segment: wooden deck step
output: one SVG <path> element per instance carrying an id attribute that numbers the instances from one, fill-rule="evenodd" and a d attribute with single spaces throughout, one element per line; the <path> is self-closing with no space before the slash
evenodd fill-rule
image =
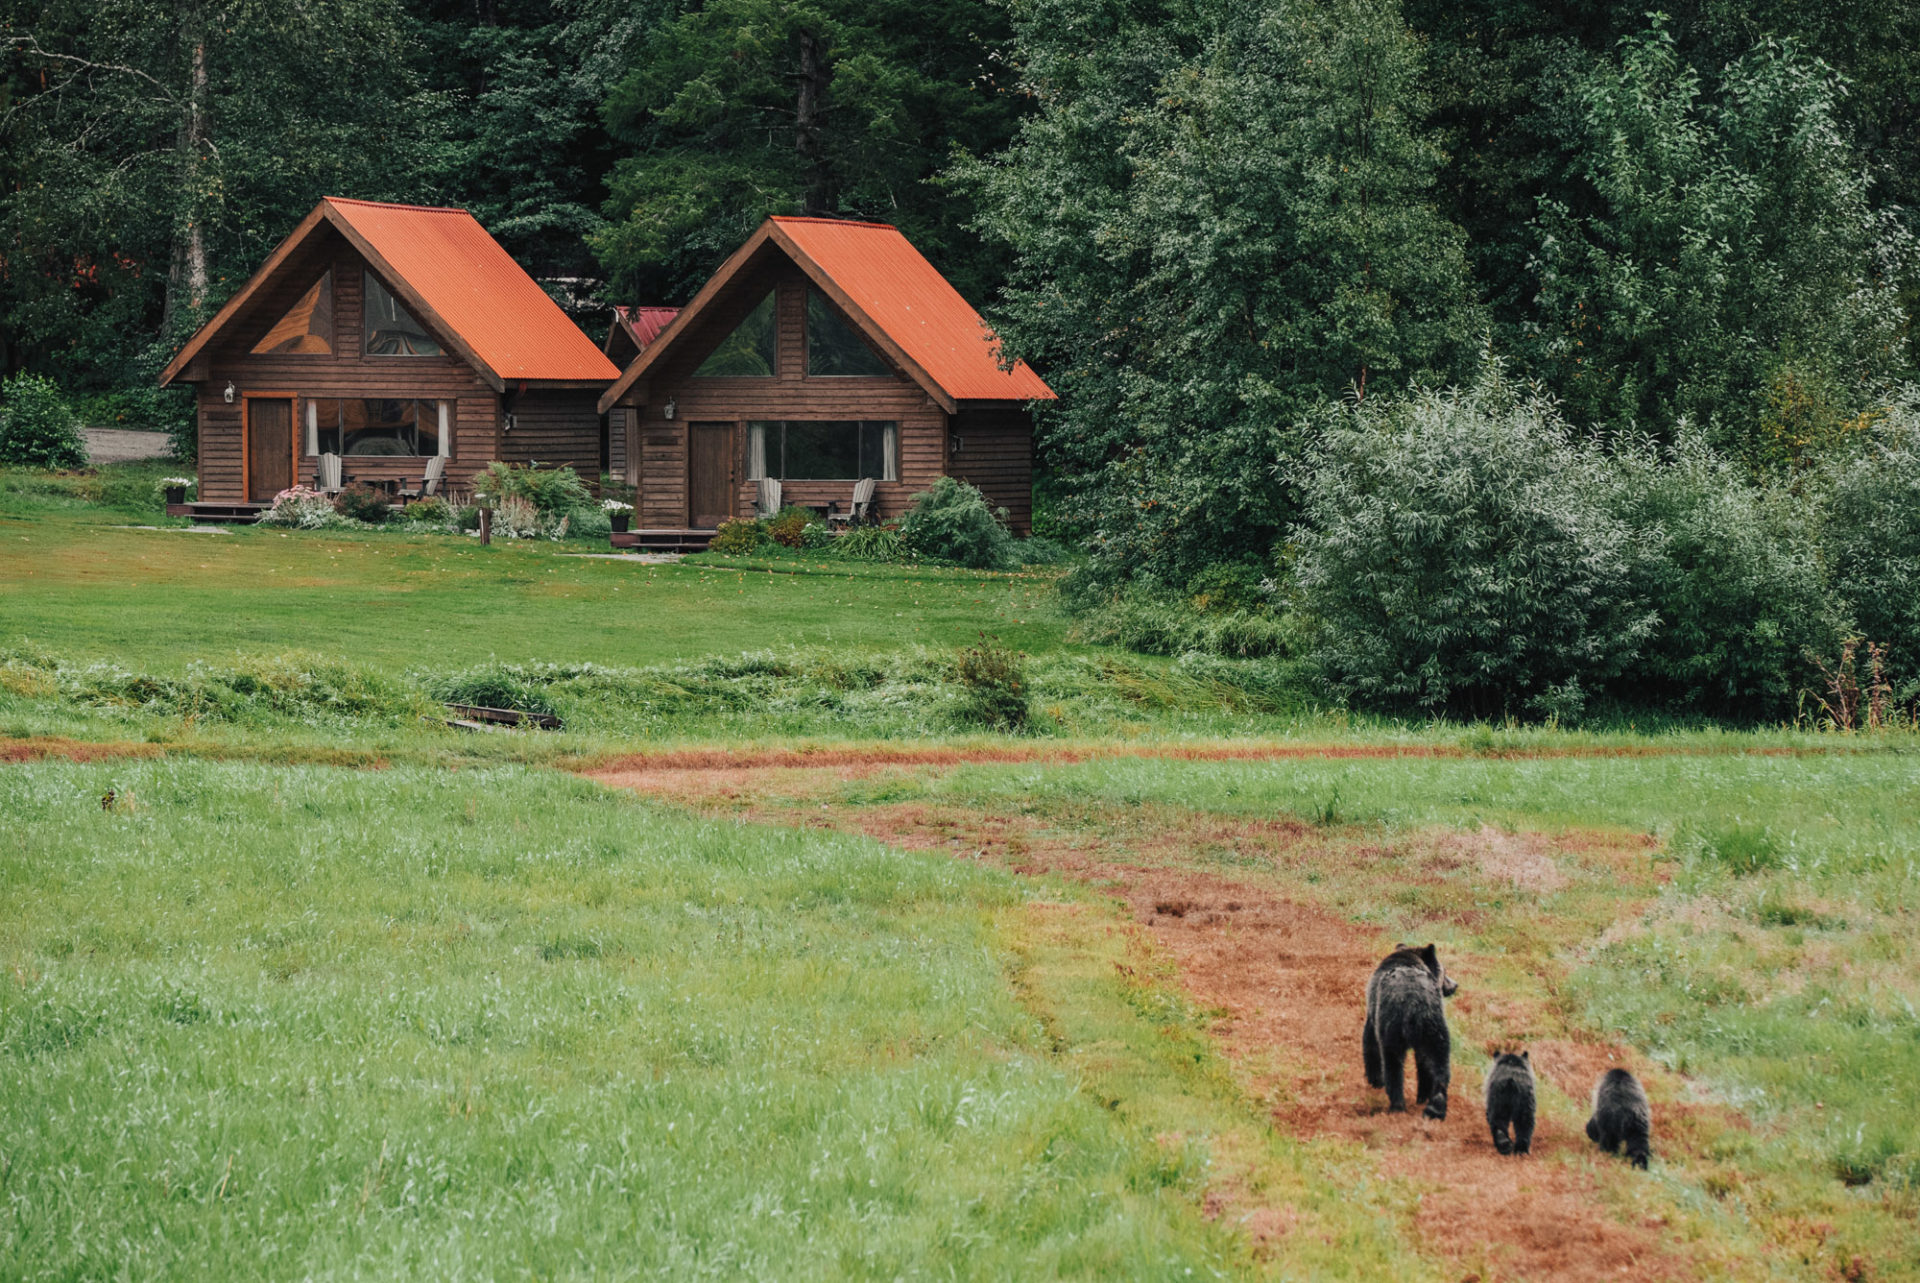
<path id="1" fill-rule="evenodd" d="M 648 529 L 610 534 L 610 542 L 612 547 L 657 552 L 689 553 L 706 551 L 715 532 L 710 529 L 673 528 L 669 529 Z"/>
<path id="2" fill-rule="evenodd" d="M 194 502 L 183 505 L 167 505 L 168 514 L 186 516 L 201 524 L 248 524 L 257 522 L 270 505 L 255 503 L 229 503 Z"/>

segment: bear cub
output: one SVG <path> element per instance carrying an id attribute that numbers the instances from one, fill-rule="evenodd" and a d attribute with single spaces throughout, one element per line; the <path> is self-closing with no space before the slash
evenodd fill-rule
<path id="1" fill-rule="evenodd" d="M 1609 1153 L 1618 1152 L 1622 1147 L 1636 1168 L 1647 1169 L 1650 1152 L 1650 1110 L 1646 1095 L 1635 1077 L 1625 1069 L 1611 1068 L 1598 1080 L 1593 1095 L 1593 1112 L 1586 1128 L 1588 1137 Z"/>
<path id="2" fill-rule="evenodd" d="M 1368 1085 L 1387 1090 L 1390 1112 L 1406 1111 L 1404 1076 L 1406 1053 L 1413 1052 L 1416 1069 L 1416 1103 L 1424 1103 L 1426 1116 L 1440 1121 L 1446 1118 L 1450 1080 L 1450 1036 L 1442 1000 L 1456 991 L 1457 985 L 1445 974 L 1432 943 L 1420 948 L 1402 944 L 1379 964 L 1369 980 L 1363 1039 L 1364 1068 Z"/>
<path id="3" fill-rule="evenodd" d="M 1535 1124 L 1535 1082 L 1530 1063 L 1530 1053 L 1499 1053 L 1489 1069 L 1485 1084 L 1485 1111 L 1494 1146 L 1501 1155 L 1529 1153 Z"/>

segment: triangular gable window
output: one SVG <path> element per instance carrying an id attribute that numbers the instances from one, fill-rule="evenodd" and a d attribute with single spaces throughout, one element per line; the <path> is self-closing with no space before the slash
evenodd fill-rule
<path id="1" fill-rule="evenodd" d="M 368 355 L 393 356 L 438 356 L 444 354 L 441 346 L 379 280 L 371 271 L 365 274 L 365 350 Z"/>
<path id="2" fill-rule="evenodd" d="M 809 376 L 890 376 L 894 372 L 843 316 L 835 305 L 818 290 L 809 288 L 807 300 L 807 326 L 808 372 Z"/>
<path id="3" fill-rule="evenodd" d="M 773 377 L 776 371 L 776 321 L 774 293 L 770 291 L 695 371 L 695 377 Z"/>
<path id="4" fill-rule="evenodd" d="M 332 300 L 331 273 L 327 271 L 251 350 L 251 354 L 332 354 Z"/>

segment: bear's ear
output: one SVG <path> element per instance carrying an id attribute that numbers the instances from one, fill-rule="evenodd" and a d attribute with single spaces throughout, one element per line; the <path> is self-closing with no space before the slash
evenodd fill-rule
<path id="1" fill-rule="evenodd" d="M 1523 1051 L 1521 1054 L 1521 1059 L 1530 1063 L 1530 1051 Z"/>
<path id="2" fill-rule="evenodd" d="M 1432 943 L 1428 943 L 1420 951 L 1420 955 L 1429 966 L 1437 973 L 1439 969 L 1436 946 Z"/>

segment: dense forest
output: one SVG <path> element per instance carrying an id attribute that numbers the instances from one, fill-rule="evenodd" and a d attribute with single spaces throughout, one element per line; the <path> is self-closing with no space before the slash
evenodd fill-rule
<path id="1" fill-rule="evenodd" d="M 1543 514 L 1617 491 L 1610 514 L 1631 545 L 1662 485 L 1672 506 L 1735 503 L 1764 557 L 1737 573 L 1779 585 L 1803 551 L 1829 577 L 1844 555 L 1794 521 L 1846 507 L 1836 476 L 1854 466 L 1870 513 L 1913 416 L 1920 186 L 1920 7 L 1909 0 L 1692 0 L 1662 12 L 1595 0 L 706 0 L 311 0 L 296 6 L 245 0 L 0 0 L 0 371 L 29 370 L 151 418 L 175 412 L 149 390 L 153 370 L 323 193 L 466 206 L 592 330 L 612 303 L 679 303 L 765 214 L 803 211 L 899 224 L 1062 395 L 1038 422 L 1051 525 L 1091 557 L 1072 582 L 1092 601 L 1117 589 L 1255 608 L 1282 592 L 1323 625 L 1345 607 L 1310 595 L 1345 574 L 1374 574 L 1357 544 L 1335 545 L 1355 499 L 1407 480 L 1372 474 L 1399 432 L 1414 470 L 1612 471 L 1572 498 L 1536 495 Z M 1559 663 L 1459 680 L 1348 671 L 1341 689 L 1429 705 L 1496 707 L 1645 662 L 1636 622 L 1665 582 L 1623 544 L 1618 603 L 1569 588 L 1624 660 L 1573 644 Z M 1864 624 L 1858 590 L 1777 607 L 1761 678 L 1689 674 L 1705 642 L 1657 680 L 1692 701 L 1777 710 L 1797 680 L 1794 659 Z M 1498 430 L 1448 437 L 1459 415 L 1514 429 L 1517 453 L 1501 455 Z"/>

